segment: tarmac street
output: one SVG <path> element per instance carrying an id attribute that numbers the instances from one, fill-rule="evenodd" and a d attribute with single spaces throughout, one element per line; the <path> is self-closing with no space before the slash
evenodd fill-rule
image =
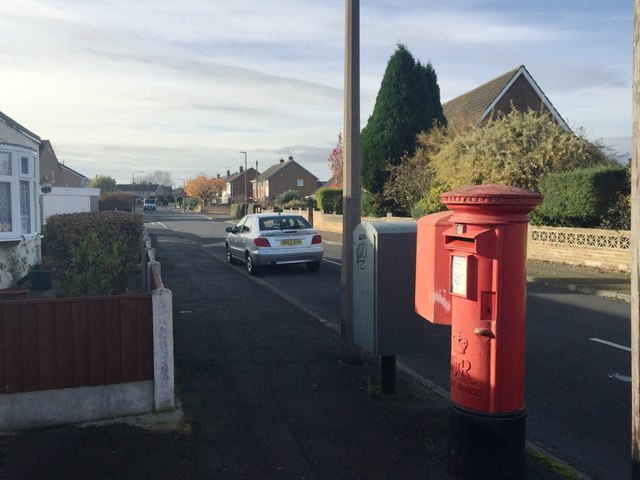
<path id="1" fill-rule="evenodd" d="M 339 334 L 253 280 L 241 269 L 232 267 L 206 253 L 205 249 L 168 229 L 157 229 L 163 280 L 173 294 L 177 396 L 182 402 L 185 420 L 174 422 L 161 415 L 129 420 L 145 421 L 172 427 L 168 432 L 142 428 L 138 423 L 99 424 L 86 427 L 67 426 L 0 436 L 0 478 L 7 479 L 165 479 L 417 479 L 451 479 L 447 471 L 448 406 L 444 399 L 415 378 L 399 371 L 396 395 L 380 394 L 378 360 L 370 357 L 361 365 L 345 365 L 341 360 Z M 570 471 L 538 452 L 528 455 L 528 479 L 565 479 Z"/>

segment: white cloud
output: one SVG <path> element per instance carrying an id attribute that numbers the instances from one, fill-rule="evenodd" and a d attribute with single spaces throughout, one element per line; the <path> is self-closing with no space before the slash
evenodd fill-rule
<path id="1" fill-rule="evenodd" d="M 321 179 L 330 176 L 326 159 L 342 129 L 344 0 L 289 0 L 228 2 L 220 0 L 185 0 L 177 3 L 160 0 L 10 0 L 0 5 L 0 110 L 54 144 L 60 159 L 89 176 L 111 172 L 120 181 L 127 181 L 131 170 L 166 169 L 180 174 L 223 171 L 239 163 L 237 151 L 246 150 L 265 168 L 290 152 Z M 509 2 L 410 0 L 399 2 L 376 0 L 361 4 L 361 96 L 362 127 L 370 115 L 386 64 L 398 42 L 404 42 L 417 60 L 432 61 L 438 74 L 443 102 L 524 63 L 562 115 L 576 126 L 585 126 L 593 136 L 624 136 L 630 128 L 629 98 L 630 86 L 631 8 L 591 1 L 582 2 L 583 9 L 557 2 Z"/>
<path id="2" fill-rule="evenodd" d="M 13 1 L 4 2 L 0 8 L 0 13 L 4 16 L 27 17 L 32 17 L 41 18 L 49 20 L 70 20 L 74 17 L 61 10 L 51 6 L 45 2 L 36 0 L 11 0 Z"/>

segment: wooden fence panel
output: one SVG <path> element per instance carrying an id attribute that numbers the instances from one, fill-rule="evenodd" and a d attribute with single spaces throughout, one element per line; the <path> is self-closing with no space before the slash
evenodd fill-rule
<path id="1" fill-rule="evenodd" d="M 121 357 L 122 353 L 121 336 L 120 302 L 116 300 L 106 300 L 105 306 L 105 383 L 110 384 L 122 382 L 121 367 Z"/>
<path id="2" fill-rule="evenodd" d="M 5 388 L 7 384 L 6 369 L 6 363 L 5 340 L 5 323 L 4 318 L 5 314 L 3 309 L 0 309 L 0 386 L 5 386 Z"/>
<path id="3" fill-rule="evenodd" d="M 53 306 L 54 312 L 53 316 L 56 324 L 56 343 L 55 341 L 57 379 L 59 388 L 68 388 L 73 387 L 73 364 L 73 319 L 71 314 L 72 310 L 72 302 L 65 302 L 57 305 Z"/>
<path id="4" fill-rule="evenodd" d="M 38 325 L 37 329 L 38 339 L 39 363 L 39 387 L 42 389 L 51 389 L 56 388 L 57 384 L 56 351 L 56 344 L 50 340 L 55 338 L 55 322 L 53 306 L 50 303 L 38 305 L 37 319 Z"/>
<path id="5" fill-rule="evenodd" d="M 100 385 L 105 383 L 105 322 L 104 301 L 102 304 L 95 302 L 89 304 L 89 315 L 88 319 L 89 333 L 89 385 L 94 386 Z"/>
<path id="6" fill-rule="evenodd" d="M 153 379 L 153 334 L 151 294 L 106 297 L 0 302 L 0 394 L 39 390 L 100 385 Z"/>
<path id="7" fill-rule="evenodd" d="M 37 307 L 33 304 L 23 306 L 21 314 L 22 318 L 22 339 L 23 387 L 24 391 L 32 391 L 38 389 L 39 381 L 38 335 L 37 315 L 36 317 Z"/>
<path id="8" fill-rule="evenodd" d="M 4 310 L 3 321 L 5 329 L 5 352 L 4 363 L 6 366 L 6 381 L 4 388 L 6 393 L 14 393 L 24 391 L 23 381 L 22 350 L 21 346 L 22 340 L 22 323 L 21 314 L 22 308 L 18 305 L 8 305 Z"/>
<path id="9" fill-rule="evenodd" d="M 73 387 L 89 386 L 89 327 L 88 316 L 89 314 L 87 302 L 73 302 L 71 311 L 73 328 L 72 335 L 73 361 Z"/>
<path id="10" fill-rule="evenodd" d="M 137 368 L 137 314 L 137 310 L 132 302 L 124 301 L 121 304 L 121 313 L 122 317 L 121 326 L 121 337 L 122 351 L 121 356 L 122 382 L 126 383 L 132 381 L 136 378 Z"/>
<path id="11" fill-rule="evenodd" d="M 137 314 L 137 319 L 138 341 L 137 346 L 138 358 L 136 375 L 140 378 L 146 378 L 153 377 L 153 323 L 146 321 L 146 318 L 152 317 L 152 304 L 150 302 L 146 304 L 140 305 Z"/>

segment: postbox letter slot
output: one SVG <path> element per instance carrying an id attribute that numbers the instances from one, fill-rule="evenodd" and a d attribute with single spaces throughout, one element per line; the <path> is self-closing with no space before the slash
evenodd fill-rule
<path id="1" fill-rule="evenodd" d="M 465 251 L 476 251 L 476 243 L 475 239 L 471 238 L 457 237 L 449 236 L 445 236 L 445 245 L 450 248 L 456 248 Z"/>

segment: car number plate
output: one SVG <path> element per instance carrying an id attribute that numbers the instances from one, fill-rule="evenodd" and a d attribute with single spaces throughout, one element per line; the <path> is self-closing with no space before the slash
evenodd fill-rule
<path id="1" fill-rule="evenodd" d="M 302 245 L 302 240 L 300 239 L 289 239 L 287 240 L 281 240 L 281 243 L 280 241 L 281 246 L 297 246 Z"/>

